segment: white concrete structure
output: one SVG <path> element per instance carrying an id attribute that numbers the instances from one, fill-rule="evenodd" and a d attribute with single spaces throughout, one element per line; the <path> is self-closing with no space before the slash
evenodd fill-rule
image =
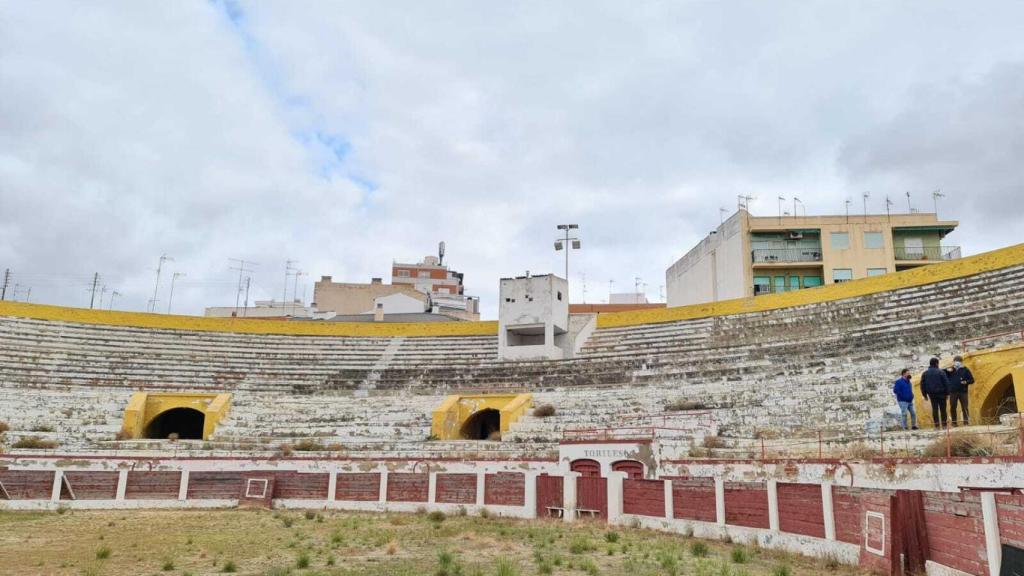
<path id="1" fill-rule="evenodd" d="M 568 281 L 552 274 L 501 279 L 499 298 L 499 358 L 503 360 L 520 360 L 561 359 L 565 357 L 565 342 L 569 328 L 568 295 Z"/>
<path id="2" fill-rule="evenodd" d="M 744 233 L 745 211 L 739 211 L 723 223 L 669 268 L 666 272 L 667 302 L 669 307 L 705 302 L 710 302 L 744 297 L 746 290 L 746 255 Z"/>
<path id="3" fill-rule="evenodd" d="M 428 310 L 428 304 L 422 300 L 412 297 L 403 293 L 396 293 L 384 296 L 380 296 L 374 299 L 374 308 L 363 313 L 366 314 L 375 314 L 381 311 L 385 314 L 414 313 L 422 313 Z"/>

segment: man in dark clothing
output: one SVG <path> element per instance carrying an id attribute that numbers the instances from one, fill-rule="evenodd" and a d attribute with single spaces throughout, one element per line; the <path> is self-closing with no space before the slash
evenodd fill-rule
<path id="1" fill-rule="evenodd" d="M 959 355 L 954 357 L 954 365 L 946 369 L 947 378 L 949 382 L 949 401 L 950 417 L 952 426 L 957 427 L 957 405 L 960 405 L 962 413 L 964 426 L 969 425 L 968 404 L 968 386 L 974 383 L 973 375 L 967 367 L 963 365 L 963 358 Z"/>
<path id="2" fill-rule="evenodd" d="M 923 397 L 931 402 L 933 421 L 935 428 L 948 427 L 947 404 L 947 398 L 949 391 L 949 381 L 945 371 L 939 369 L 939 358 L 931 358 L 928 369 L 920 376 L 920 386 Z"/>

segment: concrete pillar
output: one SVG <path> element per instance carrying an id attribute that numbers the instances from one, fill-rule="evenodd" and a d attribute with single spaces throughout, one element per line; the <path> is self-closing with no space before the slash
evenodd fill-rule
<path id="1" fill-rule="evenodd" d="M 726 525 L 725 495 L 724 478 L 716 477 L 715 482 L 716 524 L 722 525 Z"/>
<path id="2" fill-rule="evenodd" d="M 836 540 L 835 520 L 834 511 L 832 485 L 829 481 L 821 484 L 822 500 L 824 526 L 825 534 L 825 538 L 832 541 Z"/>
<path id="3" fill-rule="evenodd" d="M 120 470 L 119 473 L 116 492 L 115 500 L 125 500 L 126 496 L 127 481 L 128 475 L 128 470 Z"/>
<path id="4" fill-rule="evenodd" d="M 436 486 L 437 472 L 430 472 L 428 475 L 428 503 L 436 503 Z"/>
<path id="5" fill-rule="evenodd" d="M 180 501 L 185 501 L 187 498 L 189 479 L 189 470 L 182 470 L 180 479 L 178 499 Z"/>
<path id="6" fill-rule="evenodd" d="M 60 496 L 61 490 L 63 483 L 63 471 L 59 469 L 55 470 L 52 487 L 51 494 L 51 501 L 56 502 L 60 502 Z"/>
<path id="7" fill-rule="evenodd" d="M 999 576 L 1001 569 L 1001 541 L 998 522 L 998 511 L 996 501 L 996 494 L 992 492 L 981 492 L 981 499 L 986 550 L 990 576 Z"/>
<path id="8" fill-rule="evenodd" d="M 563 520 L 567 522 L 575 521 L 577 504 L 577 486 L 576 479 L 580 477 L 580 473 L 571 471 L 563 473 L 563 510 L 564 508 Z"/>
<path id="9" fill-rule="evenodd" d="M 334 502 L 336 499 L 337 475 L 337 470 L 331 470 L 329 474 L 328 494 L 327 499 L 328 502 Z"/>
<path id="10" fill-rule="evenodd" d="M 385 468 L 379 471 L 380 477 L 379 495 L 378 502 L 383 503 L 387 502 L 388 471 Z"/>
<path id="11" fill-rule="evenodd" d="M 769 520 L 769 529 L 776 531 L 780 530 L 778 499 L 777 481 L 773 479 L 767 481 L 768 510 Z"/>
<path id="12" fill-rule="evenodd" d="M 526 518 L 537 518 L 537 479 L 539 472 L 531 470 L 524 473 L 524 510 Z"/>
<path id="13" fill-rule="evenodd" d="M 484 506 L 485 502 L 486 472 L 485 470 L 478 470 L 476 478 L 476 499 L 475 504 L 478 506 Z"/>
<path id="14" fill-rule="evenodd" d="M 674 519 L 674 497 L 672 480 L 664 480 L 664 482 L 665 517 L 669 519 Z"/>
<path id="15" fill-rule="evenodd" d="M 609 473 L 607 480 L 607 521 L 610 525 L 616 523 L 623 514 L 624 507 L 623 490 L 624 481 L 628 476 L 627 472 L 614 471 Z"/>

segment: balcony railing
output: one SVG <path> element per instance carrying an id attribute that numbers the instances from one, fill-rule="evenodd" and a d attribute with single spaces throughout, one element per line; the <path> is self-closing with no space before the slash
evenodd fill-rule
<path id="1" fill-rule="evenodd" d="M 820 262 L 822 259 L 822 254 L 820 248 L 786 248 L 784 249 L 756 249 L 752 250 L 752 261 L 755 263 L 778 263 L 801 262 Z"/>
<path id="2" fill-rule="evenodd" d="M 959 246 L 926 246 L 922 247 L 895 247 L 895 260 L 900 261 L 936 260 L 937 261 L 959 259 L 961 256 L 961 250 Z"/>

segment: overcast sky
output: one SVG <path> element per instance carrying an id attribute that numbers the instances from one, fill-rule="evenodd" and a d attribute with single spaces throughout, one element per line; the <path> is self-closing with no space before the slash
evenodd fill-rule
<path id="1" fill-rule="evenodd" d="M 552 248 L 558 222 L 579 223 L 583 249 L 571 254 L 572 301 L 581 301 L 584 271 L 587 302 L 607 301 L 610 279 L 616 292 L 631 291 L 637 276 L 656 300 L 668 266 L 720 222 L 720 208 L 735 209 L 737 195 L 751 195 L 753 214 L 776 215 L 778 196 L 800 197 L 808 213 L 843 213 L 844 200 L 871 191 L 869 211 L 884 212 L 886 194 L 905 212 L 908 190 L 916 208 L 932 209 L 931 191 L 941 187 L 940 216 L 961 219 L 961 229 L 946 239 L 972 253 L 1024 241 L 1024 3 L 1016 2 L 430 2 L 36 2 L 0 1 L 0 269 L 11 267 L 20 299 L 75 306 L 89 306 L 88 280 L 97 271 L 119 309 L 146 310 L 161 253 L 174 257 L 164 270 L 157 309 L 165 311 L 171 272 L 184 272 L 173 297 L 175 312 L 201 314 L 205 305 L 234 305 L 237 279 L 228 258 L 255 261 L 252 298 L 282 298 L 285 259 L 298 259 L 307 298 L 320 274 L 352 282 L 390 274 L 391 261 L 416 261 L 446 240 L 449 264 L 466 274 L 467 293 L 481 295 L 485 316 L 495 317 L 498 277 L 563 270 L 562 254 Z"/>

